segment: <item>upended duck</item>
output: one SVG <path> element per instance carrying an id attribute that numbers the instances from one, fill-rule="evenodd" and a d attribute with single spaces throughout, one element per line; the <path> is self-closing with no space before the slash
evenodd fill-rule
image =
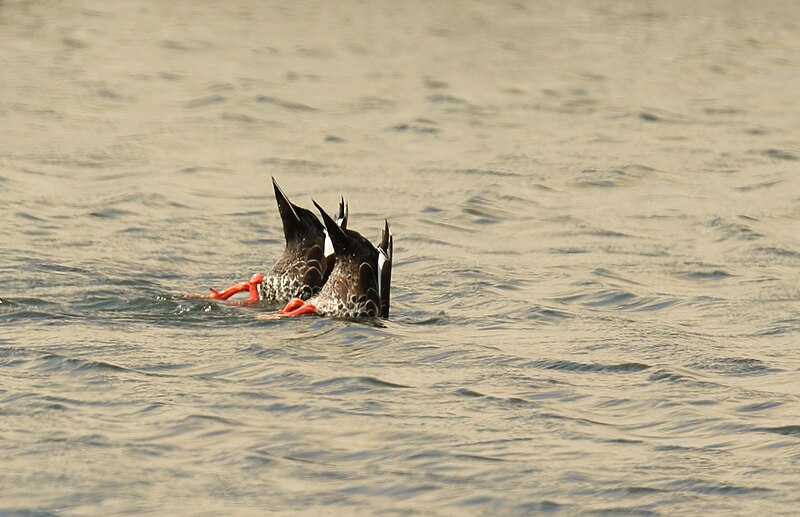
<path id="1" fill-rule="evenodd" d="M 272 177 L 276 200 L 282 221 L 286 243 L 284 253 L 266 275 L 255 273 L 248 282 L 241 282 L 221 291 L 213 289 L 210 295 L 198 295 L 204 298 L 226 300 L 235 294 L 247 291 L 250 297 L 245 303 L 289 303 L 276 314 L 263 315 L 267 320 L 276 317 L 293 317 L 309 314 L 338 318 L 359 319 L 389 316 L 391 275 L 393 250 L 393 237 L 387 220 L 382 231 L 381 242 L 377 247 L 359 233 L 348 229 L 348 205 L 342 197 L 336 220 L 329 216 L 320 205 L 313 201 L 323 218 L 323 225 L 311 211 L 291 203 Z"/>
<path id="2" fill-rule="evenodd" d="M 195 295 L 203 298 L 225 300 L 240 292 L 249 292 L 249 297 L 246 303 L 266 302 L 276 304 L 299 298 L 304 301 L 319 291 L 333 270 L 335 259 L 334 249 L 325 228 L 311 211 L 291 203 L 273 177 L 272 179 L 276 200 L 282 221 L 286 244 L 285 250 L 280 258 L 269 270 L 265 276 L 260 273 L 253 274 L 249 281 L 239 283 L 221 291 L 212 288 L 210 295 Z M 342 197 L 335 227 L 346 227 L 348 218 L 348 205 Z"/>
<path id="3" fill-rule="evenodd" d="M 300 316 L 306 314 L 317 314 L 323 316 L 352 319 L 372 318 L 376 317 L 389 318 L 390 291 L 393 245 L 393 237 L 387 220 L 382 233 L 381 242 L 377 247 L 356 231 L 347 229 L 345 225 L 339 225 L 315 201 L 314 203 L 322 216 L 324 225 L 333 247 L 336 259 L 332 270 L 327 280 L 319 292 L 307 300 L 298 297 L 290 301 L 278 314 L 284 316 Z"/>

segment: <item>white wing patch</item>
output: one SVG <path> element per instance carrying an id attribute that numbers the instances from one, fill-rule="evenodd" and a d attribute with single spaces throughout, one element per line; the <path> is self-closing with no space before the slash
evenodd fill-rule
<path id="1" fill-rule="evenodd" d="M 334 253 L 334 248 L 330 237 L 327 229 L 324 229 L 325 239 L 324 252 L 325 258 L 332 256 Z"/>
<path id="2" fill-rule="evenodd" d="M 380 248 L 377 248 L 379 253 L 378 260 L 378 264 L 377 279 L 379 298 L 382 294 L 382 273 L 384 264 L 388 259 L 386 252 Z"/>

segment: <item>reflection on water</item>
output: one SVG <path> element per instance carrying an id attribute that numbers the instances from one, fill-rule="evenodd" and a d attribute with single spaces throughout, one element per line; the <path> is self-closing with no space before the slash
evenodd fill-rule
<path id="1" fill-rule="evenodd" d="M 0 395 L 1 513 L 319 513 L 490 513 L 792 513 L 798 502 L 800 318 L 799 161 L 800 13 L 791 2 L 642 4 L 497 2 L 276 4 L 243 1 L 221 4 L 86 2 L 67 6 L 50 2 L 0 2 L 0 201 L 5 208 L 0 227 Z M 383 327 L 320 319 L 258 321 L 254 315 L 267 311 L 181 297 L 180 293 L 242 280 L 280 256 L 283 237 L 268 178 L 273 174 L 297 203 L 334 205 L 343 193 L 351 204 L 351 226 L 374 240 L 388 216 L 396 237 L 392 319 Z"/>

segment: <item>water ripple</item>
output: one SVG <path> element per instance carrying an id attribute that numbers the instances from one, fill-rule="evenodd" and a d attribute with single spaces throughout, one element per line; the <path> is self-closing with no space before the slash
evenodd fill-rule
<path id="1" fill-rule="evenodd" d="M 0 134 L 0 239 L 0 487 L 0 515 L 186 514 L 319 514 L 790 515 L 796 513 L 800 451 L 798 220 L 800 216 L 797 133 L 798 10 L 744 2 L 731 9 L 696 1 L 688 14 L 675 3 L 596 5 L 512 2 L 428 3 L 423 11 L 403 4 L 340 2 L 275 6 L 248 0 L 230 3 L 60 3 L 57 17 L 49 2 L 0 2 L 3 130 Z M 387 216 L 396 238 L 391 320 L 359 323 L 314 317 L 258 320 L 277 308 L 185 297 L 266 271 L 283 251 L 284 237 L 269 178 L 274 175 L 297 204 L 350 202 L 352 228 L 375 240 Z"/>

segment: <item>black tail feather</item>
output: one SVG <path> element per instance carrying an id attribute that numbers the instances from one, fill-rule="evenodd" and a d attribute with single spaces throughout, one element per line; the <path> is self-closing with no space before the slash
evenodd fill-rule
<path id="1" fill-rule="evenodd" d="M 336 224 L 336 223 L 315 200 L 311 200 L 320 213 L 322 217 L 324 225 L 332 242 L 334 249 L 334 251 L 337 255 L 346 251 L 348 246 L 348 237 L 340 226 Z"/>
<path id="2" fill-rule="evenodd" d="M 349 208 L 347 203 L 343 196 L 342 197 L 339 206 L 339 211 L 336 222 L 341 228 L 346 229 L 347 227 L 349 212 Z"/>
<path id="3" fill-rule="evenodd" d="M 378 247 L 378 270 L 380 290 L 381 306 L 381 317 L 385 318 L 389 318 L 391 281 L 391 276 L 393 252 L 393 238 L 389 227 L 388 220 L 385 220 L 385 226 L 382 232 L 381 241 Z"/>
<path id="4" fill-rule="evenodd" d="M 287 243 L 300 239 L 312 232 L 321 232 L 323 227 L 317 218 L 311 211 L 293 204 L 284 193 L 273 176 L 272 180 L 274 188 L 276 201 L 282 221 L 285 238 Z"/>

